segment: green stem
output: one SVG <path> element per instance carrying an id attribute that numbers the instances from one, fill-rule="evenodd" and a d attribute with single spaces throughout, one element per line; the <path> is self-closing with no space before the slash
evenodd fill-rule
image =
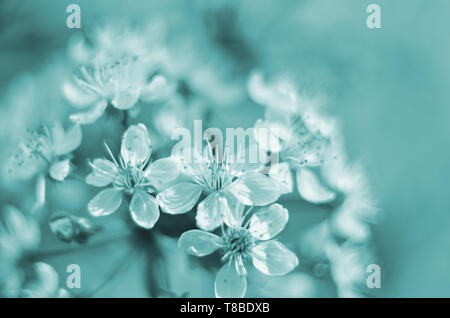
<path id="1" fill-rule="evenodd" d="M 124 128 L 125 131 L 128 127 L 128 114 L 127 110 L 123 110 L 123 114 L 122 125 Z"/>

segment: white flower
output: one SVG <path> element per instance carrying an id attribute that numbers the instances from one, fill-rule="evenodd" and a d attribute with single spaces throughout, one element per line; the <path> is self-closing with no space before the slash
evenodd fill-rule
<path id="1" fill-rule="evenodd" d="M 315 120 L 310 120 L 309 115 L 296 115 L 291 114 L 282 116 L 269 116 L 269 119 L 257 121 L 254 128 L 254 135 L 260 147 L 268 152 L 278 153 L 280 158 L 281 163 L 272 165 L 269 173 L 273 180 L 277 181 L 282 188 L 283 193 L 292 193 L 293 183 L 290 170 L 293 168 L 296 173 L 297 189 L 302 198 L 310 202 L 318 204 L 325 203 L 332 201 L 336 198 L 336 193 L 324 185 L 316 171 L 318 167 L 322 166 L 325 162 L 332 160 L 333 155 L 332 138 L 324 133 L 320 128 L 315 125 Z"/>
<path id="2" fill-rule="evenodd" d="M 272 179 L 282 184 L 283 194 L 292 192 L 293 183 L 289 168 L 296 170 L 297 189 L 302 198 L 310 202 L 318 204 L 332 202 L 336 197 L 336 193 L 324 185 L 316 171 L 310 167 L 320 167 L 333 157 L 334 129 L 334 122 L 322 118 L 316 114 L 315 110 L 320 102 L 320 98 L 311 98 L 298 94 L 294 84 L 287 78 L 279 78 L 269 83 L 265 81 L 261 72 L 255 71 L 250 74 L 247 83 L 247 89 L 250 96 L 255 102 L 267 107 L 265 119 L 256 121 L 254 132 L 256 140 L 261 148 L 273 153 L 278 153 L 281 160 L 290 164 L 284 163 L 272 166 L 271 173 Z"/>
<path id="3" fill-rule="evenodd" d="M 57 181 L 63 181 L 68 175 L 70 171 L 70 165 L 71 153 L 80 146 L 82 138 L 82 132 L 79 125 L 75 125 L 65 132 L 60 123 L 55 123 L 50 128 L 43 126 L 38 130 L 31 132 L 26 141 L 20 143 L 18 152 L 11 158 L 15 167 L 10 171 L 21 175 L 20 170 L 22 169 L 46 173 L 53 179 Z"/>
<path id="4" fill-rule="evenodd" d="M 368 291 L 366 284 L 366 280 L 369 274 L 367 272 L 367 267 L 371 264 L 376 263 L 376 259 L 368 244 L 357 244 L 347 241 L 339 246 L 337 243 L 329 243 L 325 245 L 325 250 L 330 262 L 331 275 L 337 287 L 338 297 L 349 297 L 353 298 L 358 297 L 364 297 Z"/>
<path id="5" fill-rule="evenodd" d="M 225 231 L 223 227 L 221 236 L 200 230 L 191 230 L 182 234 L 177 244 L 188 254 L 200 257 L 208 255 L 219 249 L 224 253 L 222 259 L 225 263 L 217 273 L 215 283 L 215 292 L 217 297 L 244 297 L 247 286 L 247 279 L 246 262 L 251 260 L 256 269 L 266 275 L 284 275 L 293 270 L 298 264 L 298 257 L 278 241 L 273 238 L 283 230 L 288 221 L 288 211 L 279 204 L 273 204 L 269 206 L 258 208 L 248 221 L 244 223 L 245 215 L 243 205 L 237 203 L 226 217 L 225 222 L 228 227 Z"/>
<path id="6" fill-rule="evenodd" d="M 184 171 L 191 181 L 178 183 L 162 191 L 157 195 L 157 199 L 163 211 L 172 214 L 179 214 L 189 212 L 198 201 L 203 192 L 207 196 L 198 204 L 196 218 L 197 226 L 205 230 L 213 230 L 222 224 L 230 208 L 229 203 L 230 198 L 235 198 L 245 205 L 254 206 L 262 206 L 270 204 L 277 200 L 280 194 L 280 188 L 251 164 L 240 163 L 244 160 L 235 159 L 232 163 L 226 149 L 223 158 L 219 154 L 214 154 L 210 146 L 206 153 L 193 161 L 184 163 Z"/>
<path id="7" fill-rule="evenodd" d="M 148 82 L 147 78 L 151 75 L 145 63 L 142 62 L 140 57 L 132 56 L 126 56 L 118 58 L 100 58 L 96 57 L 92 63 L 81 67 L 78 74 L 74 78 L 74 82 L 68 82 L 63 85 L 63 93 L 70 103 L 75 107 L 88 110 L 70 115 L 70 119 L 76 123 L 83 124 L 92 124 L 103 115 L 109 104 L 115 108 L 123 111 L 131 109 L 140 99 L 146 102 L 153 102 L 164 98 L 172 91 L 173 86 L 168 84 L 167 79 L 162 75 L 155 75 Z"/>
<path id="8" fill-rule="evenodd" d="M 106 146 L 112 161 L 98 158 L 90 163 L 94 171 L 85 178 L 87 183 L 97 187 L 111 186 L 97 194 L 88 204 L 88 209 L 93 216 L 103 216 L 111 214 L 120 207 L 124 194 L 130 195 L 131 199 L 129 207 L 132 218 L 139 226 L 149 229 L 153 227 L 158 220 L 160 215 L 158 204 L 155 198 L 150 194 L 163 187 L 178 176 L 178 168 L 176 162 L 168 158 L 162 159 L 149 163 L 151 152 L 151 144 L 146 127 L 142 124 L 129 126 L 122 138 L 121 150 L 118 163 L 107 145 Z"/>

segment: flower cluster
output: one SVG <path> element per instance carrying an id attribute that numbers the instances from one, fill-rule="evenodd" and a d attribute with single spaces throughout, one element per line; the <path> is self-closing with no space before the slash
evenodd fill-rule
<path id="1" fill-rule="evenodd" d="M 99 30 L 91 40 L 77 38 L 77 52 L 71 51 L 74 64 L 73 76 L 62 81 L 61 93 L 70 106 L 67 116 L 56 124 L 46 125 L 30 133 L 11 160 L 15 164 L 12 171 L 31 170 L 33 177 L 37 176 L 38 199 L 25 215 L 11 206 L 4 210 L 0 232 L 0 294 L 8 296 L 55 297 L 68 294 L 59 288 L 58 277 L 53 267 L 41 260 L 37 252 L 41 229 L 39 222 L 43 219 L 60 244 L 69 244 L 88 248 L 91 239 L 110 229 L 108 220 L 122 220 L 120 211 L 126 210 L 124 226 L 132 233 L 133 248 L 142 248 L 150 263 L 148 276 L 157 281 L 155 259 L 163 258 L 157 239 L 166 235 L 179 243 L 169 253 L 183 252 L 183 260 L 193 261 L 190 256 L 202 257 L 217 253 L 214 292 L 216 297 L 245 297 L 254 276 L 250 274 L 254 269 L 268 280 L 283 276 L 287 278 L 311 270 L 311 276 L 316 275 L 321 264 L 336 284 L 339 296 L 362 295 L 356 291 L 361 282 L 360 259 L 371 260 L 372 254 L 367 252 L 371 242 L 370 225 L 377 220 L 378 212 L 373 202 L 361 169 L 348 164 L 338 127 L 334 121 L 322 115 L 315 99 L 301 97 L 292 83 L 285 80 L 265 82 L 261 72 L 250 72 L 245 85 L 232 84 L 240 87 L 235 95 L 221 91 L 226 86 L 216 78 L 208 80 L 212 76 L 181 66 L 176 56 L 147 43 L 145 37 L 116 30 Z M 264 107 L 265 114 L 251 119 L 252 135 L 247 138 L 255 144 L 260 153 L 278 156 L 278 162 L 252 162 L 247 158 L 245 145 L 238 145 L 238 154 L 233 158 L 234 149 L 227 146 L 216 148 L 207 137 L 200 141 L 207 146 L 204 152 L 169 153 L 171 131 L 179 125 L 187 125 L 200 118 L 209 124 L 218 112 L 214 104 L 228 94 L 234 100 Z M 300 236 L 291 215 L 299 215 L 304 207 L 319 206 L 330 211 L 329 217 Z M 64 192 L 60 185 L 70 185 L 68 192 L 75 197 L 72 207 L 56 208 L 46 201 Z M 72 182 L 84 190 L 83 194 L 95 191 L 86 201 L 77 199 Z M 279 235 L 284 229 L 294 233 L 295 240 Z M 345 272 L 347 267 L 358 267 L 349 278 Z M 159 286 L 151 290 L 152 296 L 164 288 Z M 289 205 L 290 198 L 302 205 Z M 167 287 L 165 294 L 176 295 Z"/>

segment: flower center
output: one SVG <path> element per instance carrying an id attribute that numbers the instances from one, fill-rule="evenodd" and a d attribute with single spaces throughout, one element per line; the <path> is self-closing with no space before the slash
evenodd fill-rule
<path id="1" fill-rule="evenodd" d="M 124 87 L 126 87 L 132 78 L 130 74 L 131 73 L 131 67 L 136 63 L 137 57 L 133 56 L 126 56 L 116 57 L 108 56 L 90 65 L 82 67 L 79 74 L 80 84 L 83 88 L 96 94 L 109 98 L 113 98 L 117 92 Z"/>
<path id="2" fill-rule="evenodd" d="M 128 194 L 132 194 L 137 187 L 144 186 L 146 180 L 144 176 L 143 171 L 134 167 L 129 166 L 122 169 L 120 169 L 120 173 L 113 185 L 118 188 L 124 189 Z"/>
<path id="3" fill-rule="evenodd" d="M 50 133 L 47 127 L 44 126 L 35 131 L 28 131 L 28 135 L 25 142 L 21 143 L 19 149 L 14 155 L 14 159 L 17 160 L 17 166 L 19 167 L 31 160 L 40 158 L 49 164 L 52 160 L 52 141 Z"/>
<path id="4" fill-rule="evenodd" d="M 201 164 L 203 165 L 199 173 L 192 172 L 191 175 L 202 185 L 209 191 L 217 191 L 223 189 L 230 184 L 233 180 L 233 175 L 227 160 L 226 156 L 221 156 L 217 154 L 213 154 L 211 149 L 207 160 L 206 160 Z"/>
<path id="5" fill-rule="evenodd" d="M 301 116 L 294 116 L 289 123 L 292 133 L 291 139 L 283 143 L 283 148 L 281 156 L 284 160 L 291 161 L 299 165 L 316 164 L 322 164 L 324 159 L 325 153 L 330 143 L 329 138 L 325 137 L 318 131 L 312 131 L 307 126 L 304 120 Z"/>
<path id="6" fill-rule="evenodd" d="M 245 257 L 249 256 L 250 252 L 254 245 L 254 240 L 252 236 L 248 230 L 243 228 L 229 228 L 226 234 L 225 233 L 225 238 L 227 254 L 231 256 L 238 256 Z"/>
<path id="7" fill-rule="evenodd" d="M 208 187 L 211 191 L 216 191 L 221 189 L 227 185 L 229 181 L 230 177 L 227 167 L 224 163 L 213 163 L 208 166 L 207 171 L 209 175 L 207 179 L 208 179 L 207 185 Z"/>

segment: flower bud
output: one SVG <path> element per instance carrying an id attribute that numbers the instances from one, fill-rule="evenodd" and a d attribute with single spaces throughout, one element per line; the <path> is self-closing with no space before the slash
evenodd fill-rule
<path id="1" fill-rule="evenodd" d="M 52 231 L 59 239 L 65 242 L 69 243 L 75 241 L 78 243 L 82 243 L 87 242 L 88 238 L 100 230 L 99 226 L 95 225 L 89 220 L 85 218 L 81 218 L 68 214 L 62 213 L 58 213 L 51 217 L 49 224 Z"/>

